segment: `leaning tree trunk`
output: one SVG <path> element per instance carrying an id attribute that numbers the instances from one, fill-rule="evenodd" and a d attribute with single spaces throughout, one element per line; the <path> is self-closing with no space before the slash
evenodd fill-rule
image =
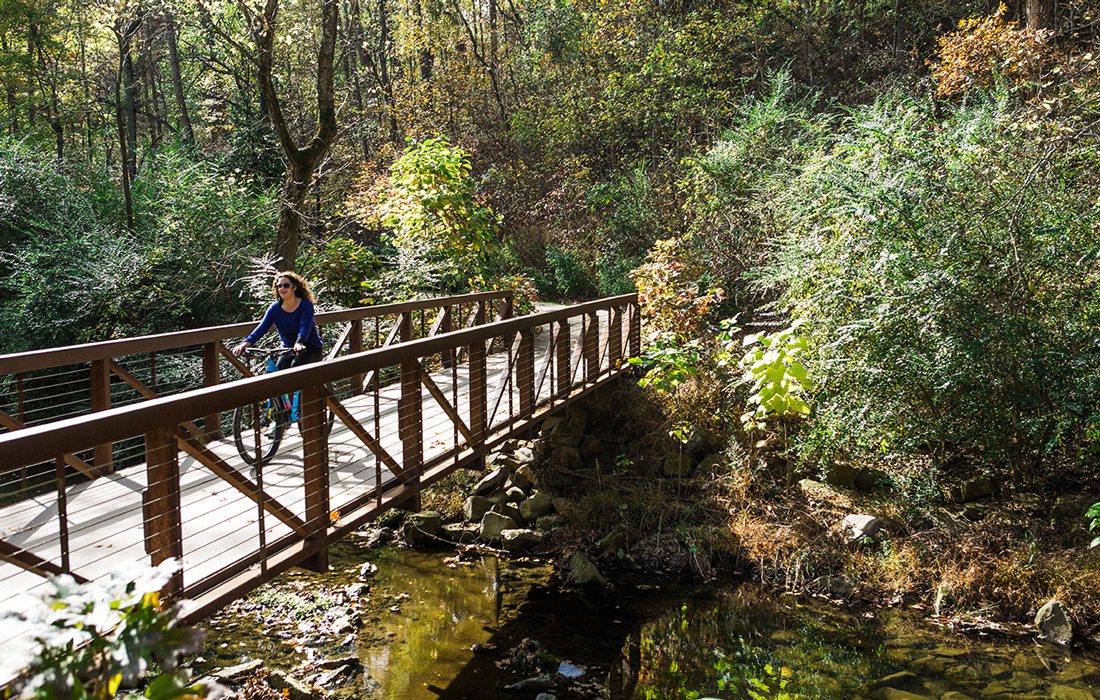
<path id="1" fill-rule="evenodd" d="M 314 176 L 331 146 L 337 132 L 334 90 L 334 58 L 338 26 L 338 0 L 322 0 L 322 29 L 317 61 L 317 102 L 318 122 L 316 130 L 305 146 L 299 147 L 291 133 L 275 89 L 272 71 L 275 24 L 279 0 L 267 0 L 263 14 L 263 21 L 257 30 L 256 37 L 259 52 L 258 61 L 259 77 L 265 102 L 268 106 L 270 122 L 288 163 L 281 202 L 275 252 L 283 269 L 294 269 L 300 240 L 303 204 Z"/>

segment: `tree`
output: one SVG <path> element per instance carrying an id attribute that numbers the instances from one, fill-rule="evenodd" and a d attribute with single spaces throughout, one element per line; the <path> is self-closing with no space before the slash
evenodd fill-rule
<path id="1" fill-rule="evenodd" d="M 275 252 L 286 268 L 294 268 L 299 247 L 302 216 L 301 210 L 310 186 L 337 133 L 334 87 L 334 57 L 337 38 L 338 18 L 337 0 L 321 0 L 321 38 L 317 56 L 316 98 L 317 102 L 317 126 L 311 137 L 300 147 L 290 129 L 275 87 L 273 72 L 274 48 L 279 0 L 266 0 L 259 22 L 253 24 L 253 35 L 258 51 L 258 76 L 271 125 L 288 163 L 282 193 Z"/>

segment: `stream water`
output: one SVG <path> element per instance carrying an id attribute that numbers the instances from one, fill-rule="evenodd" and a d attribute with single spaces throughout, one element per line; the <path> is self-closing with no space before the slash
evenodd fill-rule
<path id="1" fill-rule="evenodd" d="M 361 669 L 329 685 L 340 696 L 391 700 L 425 698 L 535 698 L 541 690 L 557 697 L 668 700 L 711 698 L 845 698 L 962 700 L 966 698 L 1085 700 L 1100 696 L 1100 655 L 1092 648 L 1070 650 L 1021 637 L 961 635 L 932 626 L 917 612 L 901 609 L 851 609 L 822 601 L 791 597 L 738 580 L 685 587 L 671 583 L 623 584 L 613 593 L 562 592 L 550 583 L 551 567 L 540 562 L 487 559 L 458 565 L 445 554 L 394 548 L 346 554 L 327 578 L 296 571 L 280 594 L 263 592 L 215 619 L 201 666 L 229 665 L 243 658 L 262 658 L 273 666 L 291 668 L 305 660 L 343 655 L 358 659 Z M 365 555 L 378 567 L 360 604 L 359 631 L 302 644 L 332 617 L 309 618 L 309 600 L 322 613 L 327 599 L 319 591 L 351 581 Z M 294 623 L 255 616 L 280 602 L 298 597 L 302 620 Z M 522 691 L 504 689 L 519 681 Z"/>

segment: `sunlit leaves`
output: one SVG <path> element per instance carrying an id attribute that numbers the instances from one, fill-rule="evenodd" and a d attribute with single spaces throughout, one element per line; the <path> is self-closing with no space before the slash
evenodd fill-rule
<path id="1" fill-rule="evenodd" d="M 805 338 L 797 333 L 798 328 L 804 323 L 797 319 L 791 326 L 772 334 L 751 334 L 746 336 L 743 342 L 747 350 L 740 363 L 744 371 L 743 380 L 751 385 L 746 412 L 740 417 L 747 431 L 763 429 L 769 417 L 807 416 L 811 412 L 805 396 L 812 388 L 808 373 L 799 358 L 808 347 Z"/>

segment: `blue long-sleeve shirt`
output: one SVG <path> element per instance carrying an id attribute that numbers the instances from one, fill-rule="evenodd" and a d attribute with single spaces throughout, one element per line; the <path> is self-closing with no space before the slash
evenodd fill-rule
<path id="1" fill-rule="evenodd" d="M 262 320 L 253 332 L 245 338 L 248 343 L 255 344 L 274 324 L 281 339 L 283 347 L 292 347 L 296 342 L 300 342 L 308 348 L 321 348 L 323 344 L 314 319 L 315 311 L 313 303 L 306 299 L 301 299 L 296 311 L 289 313 L 283 310 L 280 301 L 274 302 L 267 310 Z"/>

